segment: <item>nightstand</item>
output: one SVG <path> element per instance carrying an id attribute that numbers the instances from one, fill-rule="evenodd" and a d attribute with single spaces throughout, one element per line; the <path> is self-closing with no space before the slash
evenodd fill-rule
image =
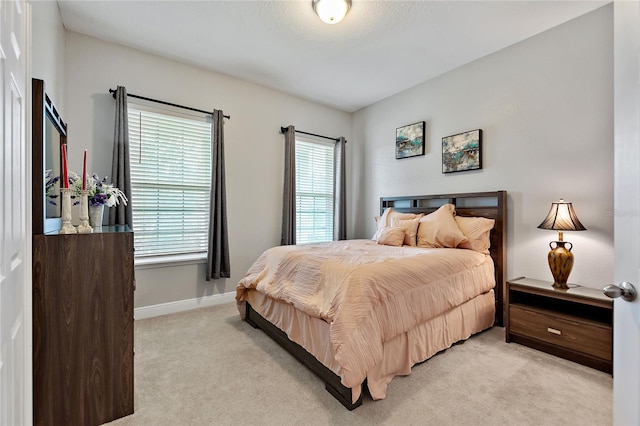
<path id="1" fill-rule="evenodd" d="M 550 282 L 521 277 L 507 281 L 507 299 L 506 342 L 513 342 L 521 344 L 610 373 L 612 372 L 613 302 L 598 290 L 570 284 L 570 288 L 566 290 L 555 289 Z"/>

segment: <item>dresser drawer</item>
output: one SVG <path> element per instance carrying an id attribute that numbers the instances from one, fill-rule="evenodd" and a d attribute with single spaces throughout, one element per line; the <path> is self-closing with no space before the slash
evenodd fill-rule
<path id="1" fill-rule="evenodd" d="M 612 330 L 611 326 L 577 318 L 571 318 L 540 309 L 515 305 L 509 305 L 509 322 L 510 332 L 590 355 L 608 361 L 612 361 Z"/>

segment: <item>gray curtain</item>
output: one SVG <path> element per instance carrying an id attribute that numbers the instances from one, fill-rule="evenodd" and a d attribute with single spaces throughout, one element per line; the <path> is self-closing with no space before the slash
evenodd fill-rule
<path id="1" fill-rule="evenodd" d="M 334 240 L 344 240 L 347 238 L 346 225 L 346 164 L 345 155 L 346 141 L 344 137 L 340 137 L 336 144 L 334 154 L 335 163 L 334 190 Z"/>
<path id="2" fill-rule="evenodd" d="M 113 146 L 111 181 L 113 185 L 123 191 L 128 199 L 126 206 L 122 202 L 108 209 L 109 213 L 108 225 L 127 225 L 133 230 L 131 187 L 129 150 L 128 116 L 127 105 L 127 95 L 125 87 L 119 85 L 115 92 L 116 105 L 115 114 L 114 139 Z"/>
<path id="3" fill-rule="evenodd" d="M 284 133 L 285 139 L 285 153 L 284 176 L 283 210 L 282 219 L 281 245 L 296 245 L 296 181 L 295 177 L 296 173 L 295 158 L 295 129 L 293 125 L 289 125 Z"/>
<path id="4" fill-rule="evenodd" d="M 223 130 L 224 120 L 223 112 L 215 109 L 213 113 L 212 138 L 212 159 L 209 226 L 209 237 L 206 280 L 225 278 L 230 278 L 230 268 L 226 204 L 224 145 L 224 134 Z"/>

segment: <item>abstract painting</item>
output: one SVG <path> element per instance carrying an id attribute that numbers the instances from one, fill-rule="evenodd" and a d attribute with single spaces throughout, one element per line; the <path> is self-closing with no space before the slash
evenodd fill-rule
<path id="1" fill-rule="evenodd" d="M 482 133 L 482 129 L 478 129 L 442 138 L 442 172 L 446 173 L 482 169 L 481 157 Z"/>
<path id="2" fill-rule="evenodd" d="M 420 122 L 404 126 L 396 129 L 396 159 L 406 158 L 423 155 L 425 154 L 425 145 L 424 141 L 425 129 L 425 121 Z"/>

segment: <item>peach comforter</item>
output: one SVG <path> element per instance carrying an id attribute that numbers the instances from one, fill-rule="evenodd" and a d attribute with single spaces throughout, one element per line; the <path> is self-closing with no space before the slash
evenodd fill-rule
<path id="1" fill-rule="evenodd" d="M 329 324 L 329 339 L 343 385 L 354 389 L 362 383 L 371 369 L 382 360 L 384 343 L 436 317 L 444 314 L 480 295 L 490 292 L 495 285 L 493 262 L 489 256 L 469 250 L 461 249 L 398 247 L 379 245 L 370 240 L 349 240 L 317 244 L 275 247 L 266 251 L 258 258 L 238 285 L 236 297 L 241 315 L 245 314 L 244 307 L 248 291 L 255 290 L 273 299 L 290 304 L 310 317 L 320 318 Z"/>

